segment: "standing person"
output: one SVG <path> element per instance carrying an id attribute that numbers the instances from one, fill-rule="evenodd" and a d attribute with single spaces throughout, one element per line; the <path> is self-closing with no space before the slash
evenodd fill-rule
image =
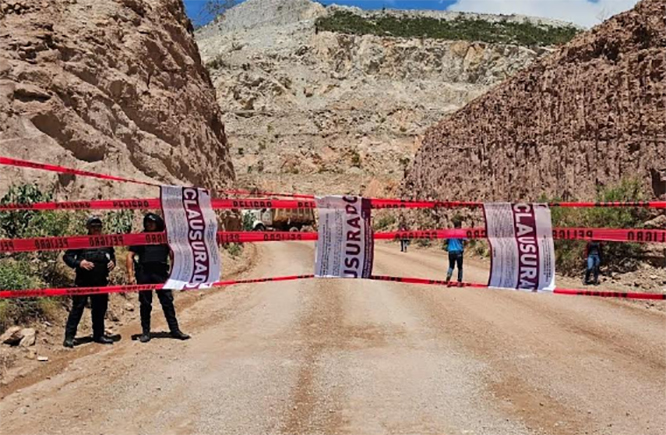
<path id="1" fill-rule="evenodd" d="M 401 252 L 407 252 L 407 248 L 409 243 L 409 239 L 404 236 L 400 238 Z M 407 228 L 405 223 L 404 222 L 400 224 L 399 231 L 407 231 Z"/>
<path id="2" fill-rule="evenodd" d="M 169 266 L 168 261 L 170 253 L 169 245 L 147 245 L 145 246 L 130 246 L 130 253 L 127 257 L 126 262 L 128 279 L 131 283 L 135 277 L 137 284 L 154 284 L 165 283 L 169 276 Z M 174 306 L 174 299 L 172 290 L 157 290 L 157 295 L 161 305 L 172 337 L 181 340 L 188 340 L 190 336 L 182 332 L 179 327 Z M 153 294 L 151 290 L 139 291 L 140 312 L 142 331 L 140 341 L 145 344 L 151 340 L 150 328 Z M 149 213 L 143 218 L 144 232 L 163 232 L 165 228 L 165 223 L 159 215 L 153 213 Z"/>
<path id="3" fill-rule="evenodd" d="M 115 268 L 115 252 L 113 247 L 103 247 L 75 250 L 66 250 L 63 259 L 65 263 L 76 271 L 75 285 L 79 287 L 104 287 L 108 285 L 109 272 Z M 72 307 L 67 320 L 63 346 L 73 348 L 78 325 L 81 319 L 88 297 L 90 297 L 92 315 L 93 341 L 103 344 L 113 344 L 113 340 L 104 335 L 104 320 L 108 304 L 108 294 L 95 294 L 91 295 L 72 295 Z M 93 216 L 87 220 L 86 225 L 89 235 L 102 235 L 102 221 L 99 217 Z"/>
<path id="4" fill-rule="evenodd" d="M 587 244 L 586 248 L 586 252 L 587 266 L 584 281 L 584 285 L 588 285 L 591 284 L 589 280 L 592 273 L 594 274 L 594 280 L 593 284 L 598 286 L 599 282 L 599 278 L 600 266 L 602 258 L 602 247 L 599 241 L 592 240 Z"/>
<path id="5" fill-rule="evenodd" d="M 458 272 L 458 282 L 462 284 L 463 276 L 463 267 L 464 245 L 465 239 L 453 238 L 447 240 L 447 247 L 449 258 L 449 269 L 448 267 L 446 282 L 448 283 L 452 276 L 454 268 L 457 264 Z M 454 228 L 461 228 L 461 220 L 454 220 Z"/>

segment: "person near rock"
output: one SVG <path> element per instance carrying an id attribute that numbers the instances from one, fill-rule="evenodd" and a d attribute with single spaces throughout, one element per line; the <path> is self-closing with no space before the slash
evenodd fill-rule
<path id="1" fill-rule="evenodd" d="M 154 284 L 165 283 L 169 276 L 169 263 L 170 249 L 167 244 L 161 245 L 131 246 L 126 262 L 128 276 L 128 280 L 140 284 Z M 176 316 L 173 293 L 171 290 L 157 290 L 157 295 L 161 305 L 172 337 L 181 340 L 186 340 L 191 337 L 181 331 Z M 139 339 L 143 344 L 151 340 L 150 328 L 153 294 L 151 290 L 139 291 L 140 312 L 142 333 Z M 163 232 L 165 228 L 165 223 L 159 215 L 149 212 L 143 219 L 144 232 Z"/>
<path id="2" fill-rule="evenodd" d="M 76 271 L 75 283 L 76 287 L 104 287 L 108 285 L 109 274 L 115 267 L 116 263 L 114 247 L 101 247 L 66 251 L 63 258 L 64 262 Z M 78 325 L 81 319 L 88 297 L 90 298 L 92 315 L 93 341 L 103 344 L 112 344 L 113 340 L 105 335 L 104 320 L 108 305 L 108 294 L 78 295 L 72 296 L 72 307 L 67 320 L 65 331 L 64 347 L 73 348 Z M 103 227 L 102 220 L 95 215 L 87 219 L 86 225 L 89 235 L 102 235 Z"/>
<path id="3" fill-rule="evenodd" d="M 457 266 L 458 272 L 458 283 L 462 283 L 463 279 L 463 268 L 464 246 L 466 239 L 455 238 L 447 239 L 447 248 L 449 259 L 449 267 L 447 273 L 446 282 L 449 282 L 453 273 L 454 267 Z M 454 219 L 454 228 L 461 228 L 461 220 L 457 219 Z"/>
<path id="4" fill-rule="evenodd" d="M 403 236 L 400 239 L 401 252 L 407 252 L 407 248 L 409 244 L 409 240 L 408 238 Z M 406 223 L 402 222 L 399 227 L 399 231 L 407 231 Z"/>
<path id="5" fill-rule="evenodd" d="M 586 250 L 586 254 L 587 264 L 584 281 L 584 285 L 588 285 L 592 284 L 597 285 L 599 284 L 599 280 L 600 266 L 602 258 L 602 247 L 600 241 L 593 240 L 587 243 Z M 591 284 L 590 280 L 590 276 L 592 273 L 594 276 L 594 280 Z"/>

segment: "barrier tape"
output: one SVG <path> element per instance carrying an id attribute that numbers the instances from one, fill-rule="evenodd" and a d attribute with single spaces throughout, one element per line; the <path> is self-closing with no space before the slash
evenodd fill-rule
<path id="1" fill-rule="evenodd" d="M 39 202 L 28 204 L 0 204 L 0 211 L 47 210 L 99 210 L 160 209 L 159 198 L 143 198 L 141 199 L 123 199 L 55 202 Z M 212 205 L 213 209 L 316 209 L 316 201 L 309 199 L 290 199 L 247 198 L 245 199 L 212 199 Z M 412 201 L 369 198 L 372 209 L 410 209 L 468 207 L 480 207 L 482 203 L 457 201 Z M 659 209 L 666 208 L 666 201 L 649 201 L 647 202 L 615 202 L 595 203 L 591 202 L 569 203 L 550 203 L 550 207 L 642 207 Z"/>
<path id="2" fill-rule="evenodd" d="M 117 210 L 121 209 L 128 210 L 132 209 L 136 210 L 157 209 L 161 208 L 160 200 L 156 198 L 150 198 L 148 199 L 126 199 L 56 202 L 40 202 L 29 204 L 0 204 L 0 211 L 48 210 Z M 261 198 L 250 198 L 248 199 L 212 199 L 211 204 L 214 209 L 305 209 L 316 208 L 315 201 L 292 200 L 273 200 Z"/>
<path id="3" fill-rule="evenodd" d="M 54 165 L 38 163 L 29 161 L 4 157 L 0 157 L 0 165 L 4 165 L 42 170 L 64 174 L 77 175 L 107 180 L 159 187 L 160 185 L 156 183 L 143 181 L 109 175 L 86 171 Z"/>
<path id="4" fill-rule="evenodd" d="M 45 164 L 4 157 L 0 157 L 0 165 L 7 165 L 96 178 L 106 180 L 116 181 L 158 187 L 160 184 L 80 170 L 54 165 Z M 430 201 L 395 199 L 368 198 L 371 202 L 372 208 L 379 209 L 436 208 L 469 207 L 482 207 L 483 203 L 479 202 L 459 201 Z M 552 202 L 547 204 L 551 207 L 580 207 L 584 208 L 599 207 L 636 207 L 666 209 L 666 201 L 631 201 L 627 202 Z M 300 198 L 300 201 L 292 201 L 291 205 L 278 206 L 280 200 L 262 200 L 268 202 L 273 202 L 272 206 L 263 207 L 251 205 L 235 207 L 221 206 L 217 208 L 314 208 L 314 195 L 289 194 L 265 192 L 265 195 Z M 61 209 L 89 209 L 93 207 L 93 203 L 99 210 L 106 201 L 82 201 L 78 202 L 69 202 L 69 207 L 61 207 Z M 252 194 L 252 191 L 237 189 L 219 191 L 219 193 L 236 194 Z M 20 210 L 22 205 L 12 204 L 0 208 L 8 210 Z M 135 207 L 115 205 L 111 202 L 111 209 L 122 208 L 147 208 L 142 206 Z M 26 206 L 30 209 L 59 209 L 57 208 L 39 208 Z M 152 200 L 117 200 L 115 201 L 150 201 Z M 293 203 L 300 202 L 301 206 Z M 236 200 L 240 202 L 248 200 Z M 43 203 L 47 204 L 58 204 L 56 203 Z"/>
<path id="5" fill-rule="evenodd" d="M 549 291 L 529 292 L 532 293 L 550 293 L 564 295 L 589 296 L 596 297 L 634 299 L 649 300 L 666 300 L 666 293 L 661 294 L 653 293 L 621 292 L 599 291 L 594 291 L 578 289 L 556 289 Z M 369 279 L 373 280 L 397 282 L 413 284 L 436 285 L 451 287 L 491 289 L 488 285 L 472 283 L 467 283 L 447 282 L 443 280 L 438 280 L 409 277 L 401 277 L 377 275 L 373 275 Z M 514 289 L 500 289 L 507 290 L 520 291 Z M 493 287 L 492 289 L 496 289 L 500 290 L 499 288 Z"/>
<path id="6" fill-rule="evenodd" d="M 49 237 L 17 239 L 0 239 L 0 253 L 8 253 L 92 248 L 105 247 L 168 244 L 165 233 L 138 233 L 136 234 L 119 234 Z M 557 240 L 593 240 L 613 242 L 655 243 L 666 243 L 666 230 L 597 229 L 575 228 L 554 228 L 552 237 Z M 217 243 L 244 243 L 290 241 L 316 241 L 319 237 L 317 232 L 247 232 L 219 231 L 217 235 Z M 486 239 L 485 230 L 480 228 L 464 229 L 430 230 L 387 232 L 374 234 L 374 240 L 404 240 L 425 239 L 430 240 L 454 238 Z"/>
<path id="7" fill-rule="evenodd" d="M 120 285 L 101 287 L 82 287 L 60 288 L 52 288 L 21 290 L 0 290 L 0 299 L 15 298 L 40 297 L 55 297 L 81 295 L 122 293 L 164 289 L 164 284 L 148 284 L 144 285 Z M 313 278 L 313 275 L 296 275 L 289 276 L 235 280 L 220 281 L 212 283 L 212 287 L 221 287 L 240 284 L 285 281 Z M 198 289 L 186 289 L 183 291 L 194 290 Z"/>
<path id="8" fill-rule="evenodd" d="M 46 288 L 42 289 L 18 290 L 0 290 L 0 299 L 39 297 L 55 297 L 79 295 L 102 294 L 134 292 L 150 290 L 161 290 L 165 284 L 148 284 L 146 285 L 121 285 L 101 287 Z M 578 289 L 556 289 L 552 291 L 537 293 L 550 293 L 562 295 L 589 296 L 594 297 L 648 300 L 666 300 L 666 294 L 626 292 L 594 291 Z M 456 283 L 430 279 L 410 277 L 400 277 L 380 275 L 373 275 L 366 279 L 372 280 L 416 284 L 445 286 L 451 288 L 478 288 L 489 289 L 488 285 L 472 283 Z M 220 281 L 212 284 L 212 287 L 221 287 L 242 284 L 289 281 L 314 278 L 314 275 L 293 275 L 287 276 L 233 280 Z"/>

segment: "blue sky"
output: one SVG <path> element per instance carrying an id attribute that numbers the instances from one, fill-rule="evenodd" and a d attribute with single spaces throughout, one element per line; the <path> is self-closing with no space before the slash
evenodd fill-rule
<path id="1" fill-rule="evenodd" d="M 565 20 L 582 26 L 589 27 L 593 26 L 615 14 L 632 8 L 639 0 L 335 0 L 325 0 L 321 2 L 327 4 L 336 3 L 336 4 L 356 6 L 365 9 L 379 9 L 383 7 L 397 9 L 412 9 L 451 10 L 477 12 L 511 14 L 513 13 Z M 206 0 L 184 0 L 187 11 L 195 24 L 204 24 L 201 10 Z"/>

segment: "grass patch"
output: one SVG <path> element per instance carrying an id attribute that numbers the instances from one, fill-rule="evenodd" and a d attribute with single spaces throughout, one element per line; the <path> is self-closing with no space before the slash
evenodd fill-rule
<path id="1" fill-rule="evenodd" d="M 373 227 L 374 231 L 381 231 L 386 230 L 390 228 L 396 224 L 397 220 L 395 216 L 391 214 L 383 214 L 373 219 Z"/>
<path id="2" fill-rule="evenodd" d="M 62 251 L 42 251 L 7 254 L 0 254 L 0 289 L 19 290 L 50 286 L 54 287 L 71 286 L 72 282 L 62 262 Z M 86 233 L 84 225 L 86 214 L 82 212 L 68 211 L 44 211 L 26 210 L 23 211 L 0 212 L 0 238 L 26 238 L 73 235 Z M 54 317 L 62 302 L 62 298 L 27 298 L 25 299 L 12 299 L 0 301 L 0 331 L 14 324 L 27 323 L 35 319 L 45 319 Z M 43 192 L 37 185 L 25 184 L 11 187 L 6 195 L 0 200 L 1 204 L 26 204 L 53 201 L 53 194 Z M 106 213 L 103 217 L 105 233 L 127 233 L 131 231 L 134 215 L 132 209 Z"/>
<path id="3" fill-rule="evenodd" d="M 362 35 L 368 34 L 382 36 L 413 38 L 430 38 L 435 39 L 477 41 L 491 43 L 497 43 L 516 44 L 526 46 L 551 46 L 563 44 L 569 42 L 580 30 L 572 26 L 557 27 L 530 23 L 519 23 L 506 21 L 492 22 L 480 19 L 470 19 L 459 17 L 453 20 L 447 20 L 429 17 L 400 17 L 389 15 L 382 15 L 371 17 L 363 17 L 348 11 L 337 11 L 316 20 L 316 31 L 328 31 L 347 34 Z"/>
<path id="4" fill-rule="evenodd" d="M 608 208 L 567 208 L 553 207 L 551 211 L 553 227 L 623 228 L 640 228 L 649 217 L 648 211 L 644 208 L 620 208 L 616 207 Z M 637 268 L 644 254 L 644 245 L 637 243 L 625 243 L 605 242 L 603 250 L 603 266 L 613 272 L 628 272 Z M 579 275 L 584 269 L 585 260 L 584 256 L 586 241 L 556 240 L 555 245 L 557 271 L 569 275 Z M 596 201 L 640 201 L 645 199 L 641 183 L 635 180 L 624 180 L 618 184 L 600 189 L 596 196 Z M 558 198 L 549 202 L 559 202 Z"/>

